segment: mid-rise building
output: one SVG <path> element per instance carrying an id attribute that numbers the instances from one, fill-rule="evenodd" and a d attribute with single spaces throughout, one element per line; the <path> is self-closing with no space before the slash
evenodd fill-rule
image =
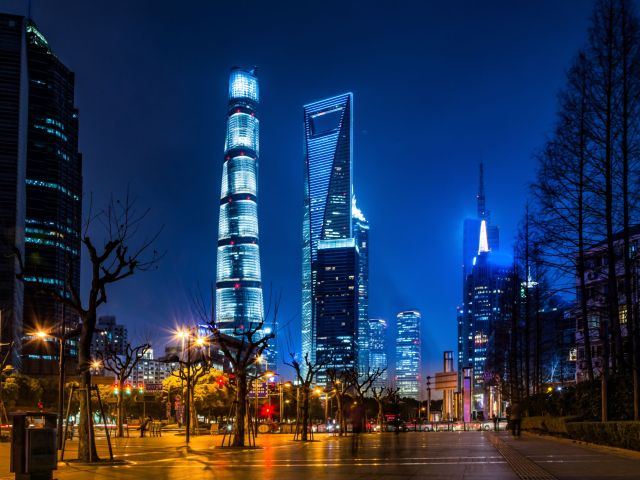
<path id="1" fill-rule="evenodd" d="M 78 112 L 74 104 L 75 76 L 61 61 L 44 35 L 32 20 L 20 16 L 0 14 L 0 92 L 0 108 L 2 112 L 0 123 L 0 266 L 0 310 L 2 317 L 0 343 L 14 342 L 12 363 L 24 373 L 35 375 L 56 374 L 58 366 L 58 347 L 55 338 L 38 339 L 32 332 L 43 330 L 60 336 L 76 328 L 79 319 L 73 311 L 63 306 L 42 289 L 51 288 L 60 291 L 79 290 L 80 274 L 80 243 L 82 176 L 82 160 L 78 148 Z M 24 260 L 24 282 L 16 280 L 18 265 L 12 251 L 15 246 Z M 70 369 L 77 354 L 76 339 L 66 342 Z"/>
<path id="2" fill-rule="evenodd" d="M 420 335 L 421 319 L 420 311 L 412 310 L 397 313 L 396 365 L 395 374 L 397 388 L 401 397 L 407 397 L 421 400 L 421 339 Z"/>
<path id="3" fill-rule="evenodd" d="M 587 307 L 587 319 L 591 348 L 592 364 L 595 376 L 599 376 L 602 372 L 605 364 L 605 345 L 603 341 L 603 331 L 605 323 L 611 337 L 608 301 L 608 250 L 607 241 L 603 240 L 587 250 L 585 254 L 585 279 Z M 627 306 L 625 295 L 624 257 L 622 253 L 624 249 L 624 231 L 619 231 L 614 236 L 614 247 L 618 253 L 616 257 L 617 261 L 616 270 L 618 287 L 618 319 L 623 348 L 626 356 L 630 358 L 631 343 L 628 338 L 629 334 Z M 573 317 L 576 327 L 576 349 L 575 353 L 576 365 L 576 380 L 580 382 L 588 379 L 588 366 L 585 351 L 585 338 L 581 310 L 578 304 L 570 313 Z M 629 229 L 630 248 L 633 255 L 637 255 L 640 245 L 640 224 Z M 631 279 L 640 279 L 640 264 L 637 260 L 632 262 Z M 638 311 L 638 296 L 635 292 L 632 300 L 633 308 Z M 633 285 L 637 285 L 637 281 L 633 280 Z M 614 351 L 610 345 L 609 352 Z M 579 290 L 576 297 L 580 298 Z"/>
<path id="4" fill-rule="evenodd" d="M 379 369 L 384 370 L 381 376 L 375 381 L 373 387 L 383 388 L 388 386 L 389 370 L 388 358 L 386 351 L 386 336 L 387 324 L 386 320 L 378 318 L 373 318 L 368 320 L 369 328 L 369 340 L 368 344 L 369 352 L 369 367 L 373 370 Z"/>
<path id="5" fill-rule="evenodd" d="M 359 297 L 358 282 L 361 266 L 357 241 L 353 233 L 352 187 L 353 127 L 352 111 L 353 95 L 348 93 L 309 104 L 304 106 L 304 160 L 303 275 L 302 316 L 302 355 L 308 354 L 313 362 L 320 355 L 331 360 L 330 368 L 357 368 L 359 360 Z"/>
<path id="6" fill-rule="evenodd" d="M 219 223 L 217 253 L 216 296 L 216 322 L 222 333 L 230 335 L 262 324 L 262 335 L 270 333 L 275 326 L 265 324 L 259 248 L 258 217 L 258 196 L 259 121 L 257 109 L 259 102 L 259 86 L 255 69 L 232 68 L 229 81 L 229 99 L 227 113 L 227 129 L 224 153 L 219 213 Z M 265 355 L 271 368 L 275 368 L 276 353 L 274 341 Z"/>
<path id="7" fill-rule="evenodd" d="M 91 348 L 92 356 L 95 357 L 98 352 L 105 352 L 110 351 L 117 355 L 126 355 L 126 351 L 128 343 L 128 332 L 126 327 L 117 323 L 115 316 L 107 315 L 98 317 L 96 324 L 96 332 L 93 338 Z"/>

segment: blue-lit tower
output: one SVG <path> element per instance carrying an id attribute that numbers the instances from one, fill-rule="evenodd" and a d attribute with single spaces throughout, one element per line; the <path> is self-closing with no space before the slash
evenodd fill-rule
<path id="1" fill-rule="evenodd" d="M 253 327 L 264 320 L 264 316 L 258 236 L 257 191 L 259 145 L 259 120 L 257 114 L 259 99 L 259 86 L 255 71 L 238 68 L 233 68 L 230 75 L 227 129 L 222 177 L 217 255 L 216 300 L 216 322 L 223 334 L 233 335 L 235 331 Z M 270 354 L 270 364 L 276 357 L 272 348 Z"/>
<path id="2" fill-rule="evenodd" d="M 359 358 L 358 363 L 360 372 L 365 372 L 371 367 L 370 362 L 370 343 L 371 337 L 368 306 L 369 282 L 369 223 L 360 209 L 356 206 L 356 199 L 354 195 L 352 207 L 352 229 L 358 250 L 359 255 L 358 270 L 358 336 Z"/>
<path id="3" fill-rule="evenodd" d="M 397 319 L 396 362 L 396 369 L 395 374 L 396 382 L 396 386 L 399 390 L 400 397 L 407 397 L 416 399 L 420 399 L 421 372 L 421 342 L 420 338 L 421 316 L 420 312 L 416 310 L 398 312 Z"/>
<path id="4" fill-rule="evenodd" d="M 358 247 L 352 232 L 352 154 L 353 129 L 352 111 L 353 95 L 348 93 L 304 106 L 304 206 L 303 229 L 303 286 L 302 309 L 302 354 L 308 354 L 314 362 L 317 355 L 331 355 L 335 368 L 348 368 L 358 366 L 358 278 L 359 262 Z"/>

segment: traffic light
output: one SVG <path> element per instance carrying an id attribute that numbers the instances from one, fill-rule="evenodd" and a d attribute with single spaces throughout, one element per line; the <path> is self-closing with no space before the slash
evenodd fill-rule
<path id="1" fill-rule="evenodd" d="M 222 376 L 217 379 L 217 383 L 219 388 L 223 388 L 224 386 L 224 376 L 223 378 Z"/>
<path id="2" fill-rule="evenodd" d="M 43 412 L 44 410 L 44 405 L 42 401 L 39 401 L 37 405 L 40 412 Z"/>
<path id="3" fill-rule="evenodd" d="M 126 395 L 130 395 L 132 391 L 132 385 L 129 383 L 128 382 L 125 386 L 125 393 Z"/>
<path id="4" fill-rule="evenodd" d="M 117 382 L 113 387 L 113 394 L 116 396 L 118 396 L 120 392 L 119 387 Z"/>

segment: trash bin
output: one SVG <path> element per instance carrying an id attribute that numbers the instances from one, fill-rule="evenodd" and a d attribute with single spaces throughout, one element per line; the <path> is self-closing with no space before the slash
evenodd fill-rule
<path id="1" fill-rule="evenodd" d="M 30 412 L 13 414 L 13 431 L 11 447 L 11 466 L 10 471 L 15 473 L 16 480 L 52 480 L 53 476 L 52 472 L 57 468 L 57 431 L 56 427 L 57 415 L 52 413 Z"/>

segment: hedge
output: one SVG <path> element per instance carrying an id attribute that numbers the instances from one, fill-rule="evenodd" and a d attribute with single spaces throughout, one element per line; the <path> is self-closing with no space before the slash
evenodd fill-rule
<path id="1" fill-rule="evenodd" d="M 522 419 L 521 428 L 524 430 L 529 430 L 558 435 L 568 436 L 568 422 L 572 422 L 578 419 L 578 417 L 569 416 L 565 417 L 539 416 L 533 416 L 531 417 L 525 417 Z"/>
<path id="2" fill-rule="evenodd" d="M 611 446 L 635 450 L 640 450 L 640 421 L 619 421 L 617 422 L 576 422 L 566 423 L 566 428 L 569 435 L 572 439 Z"/>

